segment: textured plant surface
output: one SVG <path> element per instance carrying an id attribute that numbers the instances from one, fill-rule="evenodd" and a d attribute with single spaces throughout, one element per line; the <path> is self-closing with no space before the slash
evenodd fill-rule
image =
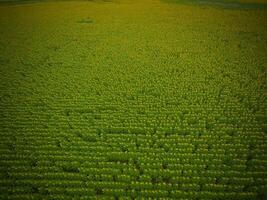
<path id="1" fill-rule="evenodd" d="M 138 199 L 142 198 L 204 200 L 224 199 L 245 200 L 265 200 L 267 187 L 267 99 L 266 67 L 267 63 L 267 16 L 266 9 L 244 9 L 240 6 L 233 9 L 218 6 L 177 3 L 154 0 L 115 0 L 113 1 L 66 1 L 19 4 L 0 4 L 0 199 Z"/>

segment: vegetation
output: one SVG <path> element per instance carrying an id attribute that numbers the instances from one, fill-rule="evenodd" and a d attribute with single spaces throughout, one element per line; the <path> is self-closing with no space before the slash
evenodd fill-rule
<path id="1" fill-rule="evenodd" d="M 266 10 L 254 7 L 227 9 L 223 6 L 217 6 L 177 3 L 154 0 L 116 0 L 112 1 L 74 1 L 46 2 L 21 5 L 0 3 L 0 199 L 157 199 L 210 200 L 219 199 L 262 200 L 267 199 L 267 132 L 266 70 L 267 58 L 267 43 Z"/>
<path id="2" fill-rule="evenodd" d="M 202 6 L 207 7 L 205 6 L 210 6 L 227 9 L 267 9 L 267 1 L 265 0 L 164 0 L 165 2 L 172 3 L 176 3 Z"/>

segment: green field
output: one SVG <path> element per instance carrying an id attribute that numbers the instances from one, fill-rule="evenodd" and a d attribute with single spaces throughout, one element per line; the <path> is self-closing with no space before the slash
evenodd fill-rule
<path id="1" fill-rule="evenodd" d="M 267 195 L 267 8 L 266 0 L 206 1 L 153 0 L 35 1 L 0 1 L 0 199 L 39 199 L 116 199 L 240 200 L 267 200 Z"/>

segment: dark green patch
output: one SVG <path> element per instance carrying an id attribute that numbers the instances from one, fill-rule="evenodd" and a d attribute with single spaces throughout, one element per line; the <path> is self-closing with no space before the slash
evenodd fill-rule
<path id="1" fill-rule="evenodd" d="M 193 5 L 206 6 L 212 6 L 220 8 L 229 9 L 267 9 L 267 4 L 265 3 L 243 3 L 237 0 L 163 0 L 164 2 L 171 3 L 176 3 Z"/>
<path id="2" fill-rule="evenodd" d="M 93 23 L 93 20 L 89 18 L 84 19 L 80 20 L 76 23 L 87 24 Z"/>
<path id="3" fill-rule="evenodd" d="M 102 188 L 96 188 L 95 191 L 96 195 L 103 195 L 103 191 Z"/>
<path id="4" fill-rule="evenodd" d="M 66 165 L 67 166 L 63 166 L 62 168 L 64 172 L 73 173 L 79 173 L 79 168 L 78 168 L 74 166 L 70 166 Z"/>
<path id="5" fill-rule="evenodd" d="M 41 2 L 44 2 L 44 0 L 0 0 L 0 5 L 2 4 L 6 5 L 10 5 L 25 4 L 29 4 Z"/>

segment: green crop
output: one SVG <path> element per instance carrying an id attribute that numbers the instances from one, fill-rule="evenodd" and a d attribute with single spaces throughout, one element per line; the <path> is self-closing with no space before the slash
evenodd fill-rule
<path id="1" fill-rule="evenodd" d="M 96 1 L 57 1 L 0 3 L 0 199 L 155 199 L 210 200 L 218 199 L 263 200 L 267 199 L 267 145 L 266 141 L 267 120 L 266 81 L 267 47 L 266 6 L 263 1 L 216 1 L 215 5 L 209 1 L 186 1 L 181 1 L 139 0 L 126 0 Z"/>

